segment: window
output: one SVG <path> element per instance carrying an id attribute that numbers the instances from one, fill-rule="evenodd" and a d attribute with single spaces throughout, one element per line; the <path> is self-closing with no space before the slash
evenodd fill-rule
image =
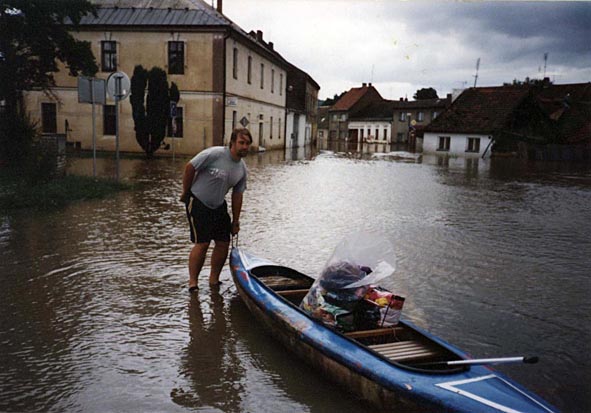
<path id="1" fill-rule="evenodd" d="M 263 122 L 259 122 L 259 145 L 262 145 L 263 141 Z"/>
<path id="2" fill-rule="evenodd" d="M 117 64 L 116 41 L 101 41 L 101 70 L 104 72 L 111 72 L 117 70 Z"/>
<path id="3" fill-rule="evenodd" d="M 333 114 L 332 119 L 333 121 L 337 121 L 337 114 Z"/>
<path id="4" fill-rule="evenodd" d="M 369 139 L 371 135 L 371 131 L 368 127 L 367 132 L 367 136 Z"/>
<path id="5" fill-rule="evenodd" d="M 168 74 L 184 74 L 184 43 L 181 41 L 168 41 Z"/>
<path id="6" fill-rule="evenodd" d="M 400 112 L 399 119 L 402 122 L 406 121 L 406 112 Z"/>
<path id="7" fill-rule="evenodd" d="M 248 56 L 247 75 L 247 80 L 248 84 L 251 84 L 252 70 L 252 57 L 250 56 Z"/>
<path id="8" fill-rule="evenodd" d="M 281 96 L 282 95 L 283 87 L 283 74 L 280 74 L 280 88 L 279 92 Z"/>
<path id="9" fill-rule="evenodd" d="M 417 120 L 420 122 L 424 121 L 424 112 L 418 112 L 417 116 Z"/>
<path id="10" fill-rule="evenodd" d="M 271 115 L 270 120 L 270 139 L 274 138 L 273 137 L 273 118 Z"/>
<path id="11" fill-rule="evenodd" d="M 234 79 L 238 79 L 238 50 L 235 46 L 233 49 L 233 77 Z"/>
<path id="12" fill-rule="evenodd" d="M 343 121 L 346 121 L 347 117 L 346 114 L 341 114 L 341 119 L 339 120 Z"/>
<path id="13" fill-rule="evenodd" d="M 432 120 L 436 118 L 438 116 L 438 112 L 437 111 L 433 111 L 432 114 Z"/>
<path id="14" fill-rule="evenodd" d="M 237 119 L 237 111 L 233 111 L 232 114 L 232 129 L 233 131 L 236 127 Z"/>
<path id="15" fill-rule="evenodd" d="M 172 125 L 172 119 L 170 116 L 168 120 L 167 131 L 167 136 L 172 137 L 179 138 L 183 137 L 183 108 L 177 106 L 176 109 L 175 125 L 175 129 L 173 132 Z"/>
<path id="16" fill-rule="evenodd" d="M 103 135 L 116 135 L 116 109 L 115 105 L 103 105 Z"/>
<path id="17" fill-rule="evenodd" d="M 271 93 L 274 93 L 274 83 L 275 71 L 276 70 L 272 69 L 271 74 Z"/>
<path id="18" fill-rule="evenodd" d="M 467 147 L 466 152 L 474 152 L 479 153 L 480 149 L 480 138 L 468 138 L 467 143 Z"/>
<path id="19" fill-rule="evenodd" d="M 278 125 L 278 139 L 281 139 L 281 130 L 282 130 L 281 126 L 282 122 L 281 118 L 279 118 Z"/>
<path id="20" fill-rule="evenodd" d="M 439 138 L 439 142 L 437 150 L 440 151 L 449 151 L 450 147 L 450 137 L 448 136 L 440 136 Z"/>
<path id="21" fill-rule="evenodd" d="M 387 141 L 388 138 L 387 133 L 387 129 L 384 129 L 383 132 L 383 139 Z"/>
<path id="22" fill-rule="evenodd" d="M 260 88 L 263 89 L 264 87 L 264 65 L 265 64 L 261 63 L 260 68 Z"/>
<path id="23" fill-rule="evenodd" d="M 56 103 L 41 103 L 42 121 L 42 133 L 57 133 L 57 122 Z"/>
<path id="24" fill-rule="evenodd" d="M 375 130 L 375 139 L 379 139 L 379 130 L 377 127 Z"/>
<path id="25" fill-rule="evenodd" d="M 360 139 L 363 140 L 364 136 L 364 129 L 360 129 Z"/>

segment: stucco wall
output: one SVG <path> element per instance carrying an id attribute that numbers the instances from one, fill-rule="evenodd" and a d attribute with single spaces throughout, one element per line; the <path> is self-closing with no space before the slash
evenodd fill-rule
<path id="1" fill-rule="evenodd" d="M 481 156 L 488 146 L 490 142 L 490 135 L 467 134 L 425 133 L 423 141 L 423 153 L 442 154 L 448 153 L 447 154 L 460 156 L 473 157 Z M 480 147 L 478 152 L 467 152 L 468 138 L 480 138 Z M 450 144 L 449 151 L 444 151 L 438 150 L 439 144 L 439 136 L 450 136 Z M 487 156 L 490 156 L 490 149 L 488 147 Z"/>
<path id="2" fill-rule="evenodd" d="M 268 149 L 279 149 L 285 146 L 285 131 L 286 71 L 279 66 L 235 39 L 229 37 L 226 41 L 226 81 L 225 142 L 229 140 L 234 120 L 234 111 L 236 118 L 235 126 L 240 127 L 240 120 L 245 117 L 249 122 L 247 126 L 253 137 L 253 148 L 262 146 Z M 234 76 L 234 49 L 237 49 L 237 62 L 236 79 Z M 248 80 L 248 57 L 251 57 L 251 71 L 250 84 Z M 261 64 L 264 64 L 263 77 L 263 88 L 261 88 Z"/>
<path id="3" fill-rule="evenodd" d="M 372 139 L 376 139 L 375 132 L 377 128 L 379 130 L 379 134 L 377 138 L 378 141 L 392 142 L 391 122 L 383 122 L 377 121 L 371 122 L 351 121 L 348 126 L 349 130 L 357 130 L 359 139 L 361 136 L 361 130 L 363 130 L 363 138 L 365 141 L 368 137 L 368 128 L 371 132 L 370 135 Z M 384 130 L 388 131 L 387 132 L 387 137 L 388 138 L 384 139 Z"/>

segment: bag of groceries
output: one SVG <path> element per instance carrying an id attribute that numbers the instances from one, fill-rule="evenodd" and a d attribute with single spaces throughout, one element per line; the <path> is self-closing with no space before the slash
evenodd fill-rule
<path id="1" fill-rule="evenodd" d="M 358 232 L 346 238 L 337 245 L 332 255 L 300 305 L 306 312 L 324 323 L 341 331 L 350 331 L 355 329 L 354 312 L 373 284 L 393 274 L 394 270 L 393 263 L 395 259 L 393 248 L 389 242 L 382 236 L 365 232 Z"/>

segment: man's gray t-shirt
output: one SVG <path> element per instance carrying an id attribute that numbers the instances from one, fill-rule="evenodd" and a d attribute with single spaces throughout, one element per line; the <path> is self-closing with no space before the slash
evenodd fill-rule
<path id="1" fill-rule="evenodd" d="M 246 190 L 247 170 L 246 166 L 243 160 L 235 161 L 232 157 L 228 147 L 215 146 L 205 149 L 195 156 L 190 162 L 196 170 L 196 177 L 191 187 L 191 191 L 203 204 L 212 209 L 217 208 L 223 204 L 225 196 L 231 187 L 236 192 L 242 193 Z"/>

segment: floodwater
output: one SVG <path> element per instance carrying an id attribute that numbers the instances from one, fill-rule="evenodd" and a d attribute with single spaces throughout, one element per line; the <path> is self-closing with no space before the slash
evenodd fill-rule
<path id="1" fill-rule="evenodd" d="M 247 157 L 250 177 L 245 198 L 239 245 L 256 254 L 316 276 L 342 237 L 359 230 L 380 232 L 395 246 L 396 273 L 382 284 L 406 297 L 404 316 L 477 357 L 536 355 L 541 359 L 537 365 L 505 365 L 498 368 L 565 412 L 588 412 L 591 408 L 591 280 L 591 167 L 579 164 L 539 163 L 508 159 L 487 160 L 429 157 L 377 146 L 359 152 L 337 147 L 330 151 L 302 150 L 256 154 Z M 186 264 L 190 246 L 183 207 L 178 201 L 184 158 L 168 159 L 121 159 L 121 178 L 141 184 L 140 188 L 102 200 L 77 202 L 63 209 L 45 212 L 18 211 L 0 219 L 0 411 L 73 412 L 371 412 L 375 410 L 336 387 L 295 359 L 257 325 L 238 297 L 226 267 L 219 290 L 207 287 L 207 267 L 200 279 L 200 291 L 192 297 L 188 293 Z M 92 174 L 92 158 L 70 159 L 69 173 Z M 115 176 L 113 160 L 98 159 L 99 175 Z"/>

